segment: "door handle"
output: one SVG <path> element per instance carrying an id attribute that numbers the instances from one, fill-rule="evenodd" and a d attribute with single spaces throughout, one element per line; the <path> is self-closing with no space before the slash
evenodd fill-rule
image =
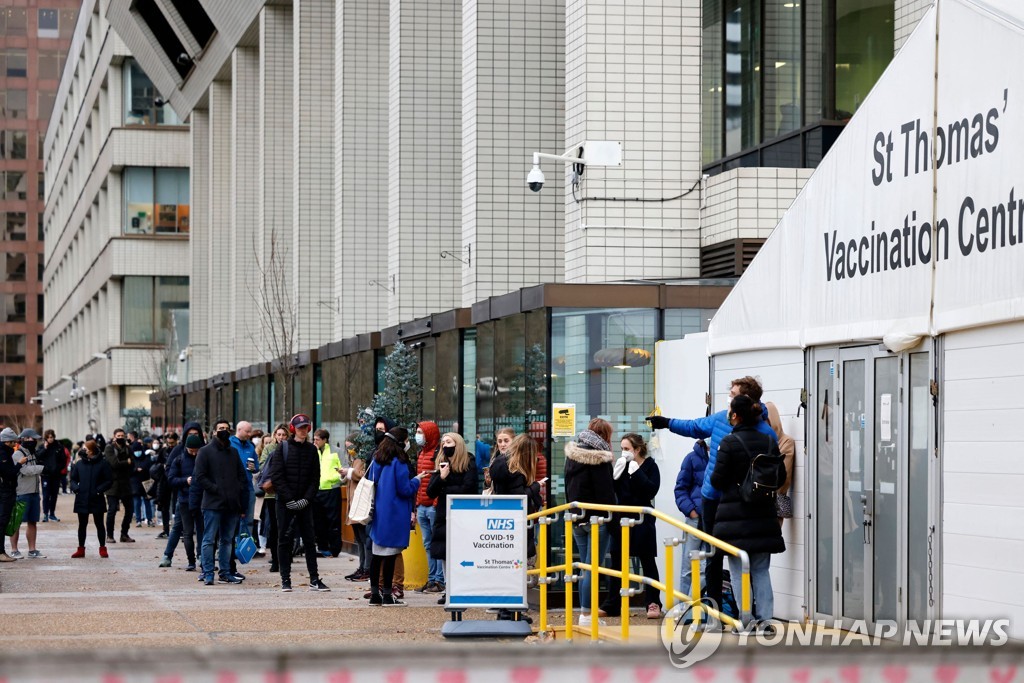
<path id="1" fill-rule="evenodd" d="M 869 500 L 867 495 L 862 495 L 861 498 L 863 513 L 863 522 L 862 522 L 864 538 L 863 543 L 867 545 L 871 544 L 872 513 L 869 510 Z"/>

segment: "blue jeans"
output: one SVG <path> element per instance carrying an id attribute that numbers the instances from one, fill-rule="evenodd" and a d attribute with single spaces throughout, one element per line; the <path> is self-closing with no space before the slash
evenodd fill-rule
<path id="1" fill-rule="evenodd" d="M 575 526 L 573 530 L 574 545 L 581 562 L 590 564 L 590 538 L 591 528 L 589 524 L 582 526 Z M 590 598 L 591 582 L 591 572 L 582 570 L 582 576 L 578 584 L 581 608 L 588 611 L 591 606 Z M 605 566 L 609 540 L 607 524 L 599 525 L 599 566 Z M 599 586 L 600 588 L 600 576 L 598 576 Z"/>
<path id="2" fill-rule="evenodd" d="M 684 540 L 683 551 L 681 559 L 680 574 L 680 581 L 678 589 L 688 595 L 691 593 L 691 580 L 692 576 L 690 556 L 691 551 L 698 550 L 707 550 L 706 545 L 699 539 L 694 536 L 687 534 Z M 701 588 L 705 588 L 705 570 L 707 559 L 701 559 L 700 564 L 700 572 Z M 683 521 L 687 526 L 698 528 L 700 520 L 687 517 Z"/>
<path id="3" fill-rule="evenodd" d="M 202 544 L 202 569 L 205 577 L 212 577 L 214 573 L 214 546 L 216 538 L 218 549 L 218 564 L 220 573 L 223 577 L 229 572 L 233 544 L 239 519 L 239 513 L 217 510 L 203 509 L 204 527 L 204 532 Z"/>
<path id="4" fill-rule="evenodd" d="M 774 618 L 774 598 L 770 574 L 770 553 L 749 553 L 750 565 L 751 588 L 753 601 L 753 616 L 758 621 L 766 621 Z M 742 581 L 742 572 L 740 558 L 729 555 L 730 582 L 738 606 L 742 609 L 741 593 Z"/>
<path id="5" fill-rule="evenodd" d="M 426 552 L 428 565 L 428 582 L 433 582 L 444 584 L 444 573 L 440 562 L 432 557 L 430 549 L 433 533 L 433 525 L 436 518 L 436 508 L 432 506 L 425 506 L 421 505 L 417 507 L 417 521 L 420 527 L 422 536 L 422 541 Z"/>
<path id="6" fill-rule="evenodd" d="M 164 554 L 167 558 L 172 558 L 179 541 L 183 540 L 187 558 L 189 564 L 195 564 L 195 538 L 194 534 L 196 527 L 192 512 L 188 507 L 187 496 L 180 496 L 175 514 L 173 525 L 169 534 L 168 541 Z"/>
<path id="7" fill-rule="evenodd" d="M 134 496 L 134 515 L 136 520 L 140 525 L 144 520 L 150 523 L 153 519 L 153 511 L 152 500 L 147 496 Z M 145 515 L 142 514 L 144 508 Z"/>

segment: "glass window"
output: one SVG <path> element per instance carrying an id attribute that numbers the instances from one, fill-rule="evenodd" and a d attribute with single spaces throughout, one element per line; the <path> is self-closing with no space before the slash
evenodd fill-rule
<path id="1" fill-rule="evenodd" d="M 0 397 L 0 403 L 9 404 L 20 404 L 25 403 L 25 378 L 22 376 L 0 376 L 0 393 L 3 393 Z"/>
<path id="2" fill-rule="evenodd" d="M 124 172 L 126 211 L 125 234 L 175 233 L 189 232 L 189 170 L 179 168 L 148 168 L 128 167 Z"/>
<path id="3" fill-rule="evenodd" d="M 44 313 L 44 305 L 45 299 L 43 294 L 39 294 L 37 297 L 37 321 L 41 323 L 45 322 Z"/>
<path id="4" fill-rule="evenodd" d="M 835 117 L 840 120 L 848 120 L 859 107 L 894 55 L 894 0 L 836 0 L 835 53 Z"/>
<path id="5" fill-rule="evenodd" d="M 825 58 L 822 39 L 823 29 L 822 0 L 800 0 L 804 13 L 805 74 L 804 85 L 804 102 L 803 111 L 805 124 L 815 123 L 827 118 L 823 108 L 823 95 L 824 79 L 823 74 Z"/>
<path id="6" fill-rule="evenodd" d="M 764 138 L 769 139 L 800 128 L 802 124 L 801 110 L 801 16 L 800 3 L 792 0 L 765 0 L 764 61 Z"/>
<path id="7" fill-rule="evenodd" d="M 680 339 L 687 334 L 707 331 L 711 319 L 718 310 L 711 308 L 704 309 L 688 308 L 686 309 L 668 309 L 664 311 L 664 340 Z"/>
<path id="8" fill-rule="evenodd" d="M 3 60 L 3 73 L 9 78 L 22 78 L 27 77 L 27 58 L 25 49 L 15 48 L 8 48 L 1 53 Z"/>
<path id="9" fill-rule="evenodd" d="M 37 187 L 38 199 L 44 199 L 45 195 L 45 174 L 40 171 L 37 175 Z"/>
<path id="10" fill-rule="evenodd" d="M 24 241 L 27 239 L 26 216 L 25 212 L 7 212 L 5 215 L 3 241 Z"/>
<path id="11" fill-rule="evenodd" d="M 15 36 L 25 36 L 27 23 L 25 8 L 2 8 L 0 11 L 0 35 Z"/>
<path id="12" fill-rule="evenodd" d="M 24 363 L 26 351 L 26 335 L 5 335 L 0 338 L 2 342 L 2 348 L 0 348 L 0 362 L 13 363 Z"/>
<path id="13" fill-rule="evenodd" d="M 26 131 L 8 131 L 9 143 L 9 147 L 8 151 L 11 156 L 7 157 L 11 159 L 22 160 L 27 158 L 27 135 Z"/>
<path id="14" fill-rule="evenodd" d="M 4 294 L 0 296 L 0 322 L 4 322 L 13 323 L 26 321 L 27 300 L 25 294 Z"/>
<path id="15" fill-rule="evenodd" d="M 722 75 L 722 51 L 723 30 L 721 0 L 705 0 L 704 5 L 702 33 L 702 65 L 701 72 L 702 90 L 702 156 L 705 163 L 710 163 L 722 156 Z"/>
<path id="16" fill-rule="evenodd" d="M 168 105 L 156 106 L 156 100 L 160 97 L 153 83 L 134 59 L 127 59 L 124 64 L 125 102 L 124 125 L 179 125 L 180 121 L 172 108 Z"/>
<path id="17" fill-rule="evenodd" d="M 0 272 L 0 282 L 21 282 L 26 280 L 26 253 L 6 252 L 4 260 L 4 267 L 2 272 Z"/>
<path id="18" fill-rule="evenodd" d="M 7 171 L 5 174 L 5 190 L 4 199 L 9 200 L 23 200 L 27 199 L 27 188 L 25 174 L 19 171 Z"/>
<path id="19" fill-rule="evenodd" d="M 199 0 L 171 0 L 171 4 L 175 7 L 200 47 L 204 49 L 214 35 L 215 28 L 206 11 Z"/>
<path id="20" fill-rule="evenodd" d="M 41 38 L 57 38 L 60 36 L 59 29 L 59 14 L 57 9 L 41 8 L 38 11 L 38 36 Z"/>
<path id="21" fill-rule="evenodd" d="M 189 281 L 187 277 L 146 277 L 128 276 L 124 278 L 122 315 L 123 327 L 122 333 L 124 343 L 164 343 L 167 333 L 171 329 L 173 312 L 188 309 L 188 285 Z"/>
<path id="22" fill-rule="evenodd" d="M 40 90 L 37 95 L 38 101 L 37 118 L 42 121 L 47 122 L 49 121 L 55 102 L 56 93 L 50 91 Z"/>
<path id="23" fill-rule="evenodd" d="M 62 57 L 60 51 L 54 51 L 40 50 L 38 54 L 38 77 L 42 80 L 58 80 L 61 74 Z"/>
<path id="24" fill-rule="evenodd" d="M 725 115 L 726 155 L 732 155 L 760 142 L 760 75 L 761 65 L 760 42 L 760 0 L 725 0 Z"/>
<path id="25" fill-rule="evenodd" d="M 59 35 L 61 38 L 72 37 L 77 21 L 78 9 L 61 9 L 59 12 Z"/>
<path id="26" fill-rule="evenodd" d="M 15 88 L 7 88 L 5 92 L 4 105 L 2 116 L 9 118 L 18 118 L 23 119 L 27 118 L 28 112 L 28 97 L 27 90 Z"/>

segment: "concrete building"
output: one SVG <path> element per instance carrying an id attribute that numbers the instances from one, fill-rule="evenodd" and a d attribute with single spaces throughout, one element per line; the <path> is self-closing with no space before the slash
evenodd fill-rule
<path id="1" fill-rule="evenodd" d="M 3 255 L 0 265 L 0 423 L 18 428 L 30 426 L 41 429 L 40 391 L 43 387 L 43 276 L 43 216 L 42 145 L 77 13 L 78 0 L 23 0 L 5 3 L 0 12 L 0 174 L 3 178 L 0 200 L 0 239 Z"/>
<path id="2" fill-rule="evenodd" d="M 160 101 L 151 81 L 105 19 L 106 0 L 88 0 L 82 4 L 43 146 L 46 176 L 44 301 L 46 327 L 42 342 L 45 358 L 43 410 L 45 425 L 73 438 L 98 430 L 108 434 L 124 422 L 126 409 L 149 408 L 150 393 L 171 381 L 178 370 L 176 340 L 187 342 L 190 260 L 188 236 L 190 219 L 189 131 L 171 109 Z"/>

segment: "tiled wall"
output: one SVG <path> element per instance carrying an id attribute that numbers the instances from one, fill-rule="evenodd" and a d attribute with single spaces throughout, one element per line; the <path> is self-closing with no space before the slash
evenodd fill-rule
<path id="1" fill-rule="evenodd" d="M 190 195 L 192 203 L 190 210 L 190 235 L 189 244 L 191 268 L 189 272 L 190 282 L 189 339 L 194 348 L 189 368 L 199 377 L 210 373 L 210 336 L 209 321 L 211 305 L 209 274 L 210 252 L 210 237 L 214 219 L 211 206 L 211 194 L 214 189 L 212 177 L 213 167 L 211 140 L 213 128 L 210 109 L 195 110 L 191 115 L 192 159 L 190 174 Z M 218 160 L 217 167 L 223 167 L 223 160 Z M 224 116 L 223 112 L 217 109 L 217 116 Z"/>
<path id="2" fill-rule="evenodd" d="M 335 0 L 294 0 L 293 36 L 294 56 L 293 66 L 294 82 L 293 110 L 294 158 L 292 192 L 295 228 L 291 266 L 295 274 L 296 305 L 299 323 L 296 336 L 297 349 L 314 348 L 331 341 L 333 329 L 334 286 L 333 179 L 335 158 L 331 144 L 334 139 L 334 37 Z"/>
<path id="3" fill-rule="evenodd" d="M 653 0 L 638 6 L 629 0 L 566 0 L 566 146 L 575 146 L 586 140 L 621 141 L 624 159 L 621 168 L 587 168 L 577 195 L 584 199 L 579 202 L 566 190 L 565 279 L 569 282 L 596 282 L 638 278 L 669 278 L 695 276 L 699 273 L 698 191 L 679 198 L 701 177 L 699 140 L 700 0 Z M 612 198 L 668 201 L 612 201 Z"/>
<path id="4" fill-rule="evenodd" d="M 564 151 L 564 67 L 565 61 L 564 0 L 525 0 L 511 4 L 503 0 L 467 0 L 463 3 L 462 104 L 462 242 L 456 255 L 468 264 L 450 257 L 438 265 L 445 270 L 461 271 L 461 305 L 467 307 L 484 298 L 504 294 L 521 287 L 563 280 L 563 167 L 545 166 L 547 182 L 541 193 L 533 193 L 525 186 L 533 151 L 560 154 Z"/>
<path id="5" fill-rule="evenodd" d="M 380 329 L 386 324 L 388 295 L 385 289 L 367 283 L 387 281 L 388 253 L 388 98 L 389 6 L 387 0 L 351 0 L 338 5 L 335 29 L 335 115 L 334 240 L 335 260 L 333 266 L 335 307 L 333 339 L 341 339 Z"/>
<path id="6" fill-rule="evenodd" d="M 899 50 L 933 2 L 932 0 L 895 0 L 895 24 L 894 28 L 895 50 Z"/>
<path id="7" fill-rule="evenodd" d="M 252 364 L 262 359 L 257 348 L 262 342 L 263 323 L 254 301 L 260 290 L 259 270 L 256 266 L 256 246 L 258 242 L 260 192 L 259 177 L 252 171 L 259 166 L 259 93 L 260 64 L 258 48 L 240 47 L 234 51 L 232 61 L 231 184 L 231 220 L 232 246 L 230 252 L 232 269 L 229 323 L 232 333 L 233 363 L 231 369 Z"/>
<path id="8" fill-rule="evenodd" d="M 196 295 L 208 299 L 208 348 L 199 347 L 194 341 L 193 359 L 210 358 L 210 373 L 225 372 L 235 367 L 232 350 L 235 332 L 232 328 L 229 310 L 232 304 L 229 298 L 235 273 L 234 249 L 240 246 L 231 241 L 232 181 L 233 156 L 232 149 L 232 121 L 233 85 L 231 81 L 214 81 L 209 93 L 210 129 L 210 226 L 204 246 L 208 252 L 204 258 L 207 274 L 206 289 L 192 288 Z M 200 367 L 202 362 L 193 364 L 193 369 Z"/>
<path id="9" fill-rule="evenodd" d="M 388 289 L 393 285 L 395 292 L 389 297 L 388 320 L 390 324 L 457 307 L 460 302 L 461 272 L 457 262 L 439 257 L 442 250 L 461 250 L 462 188 L 462 83 L 462 0 L 392 0 L 390 20 L 389 137 L 389 186 L 388 237 L 383 246 L 388 258 Z"/>
<path id="10" fill-rule="evenodd" d="M 766 239 L 770 234 L 812 173 L 812 169 L 756 168 L 743 168 L 711 176 L 706 183 L 706 205 L 703 215 L 700 246 L 706 246 L 739 238 L 757 238 Z"/>

